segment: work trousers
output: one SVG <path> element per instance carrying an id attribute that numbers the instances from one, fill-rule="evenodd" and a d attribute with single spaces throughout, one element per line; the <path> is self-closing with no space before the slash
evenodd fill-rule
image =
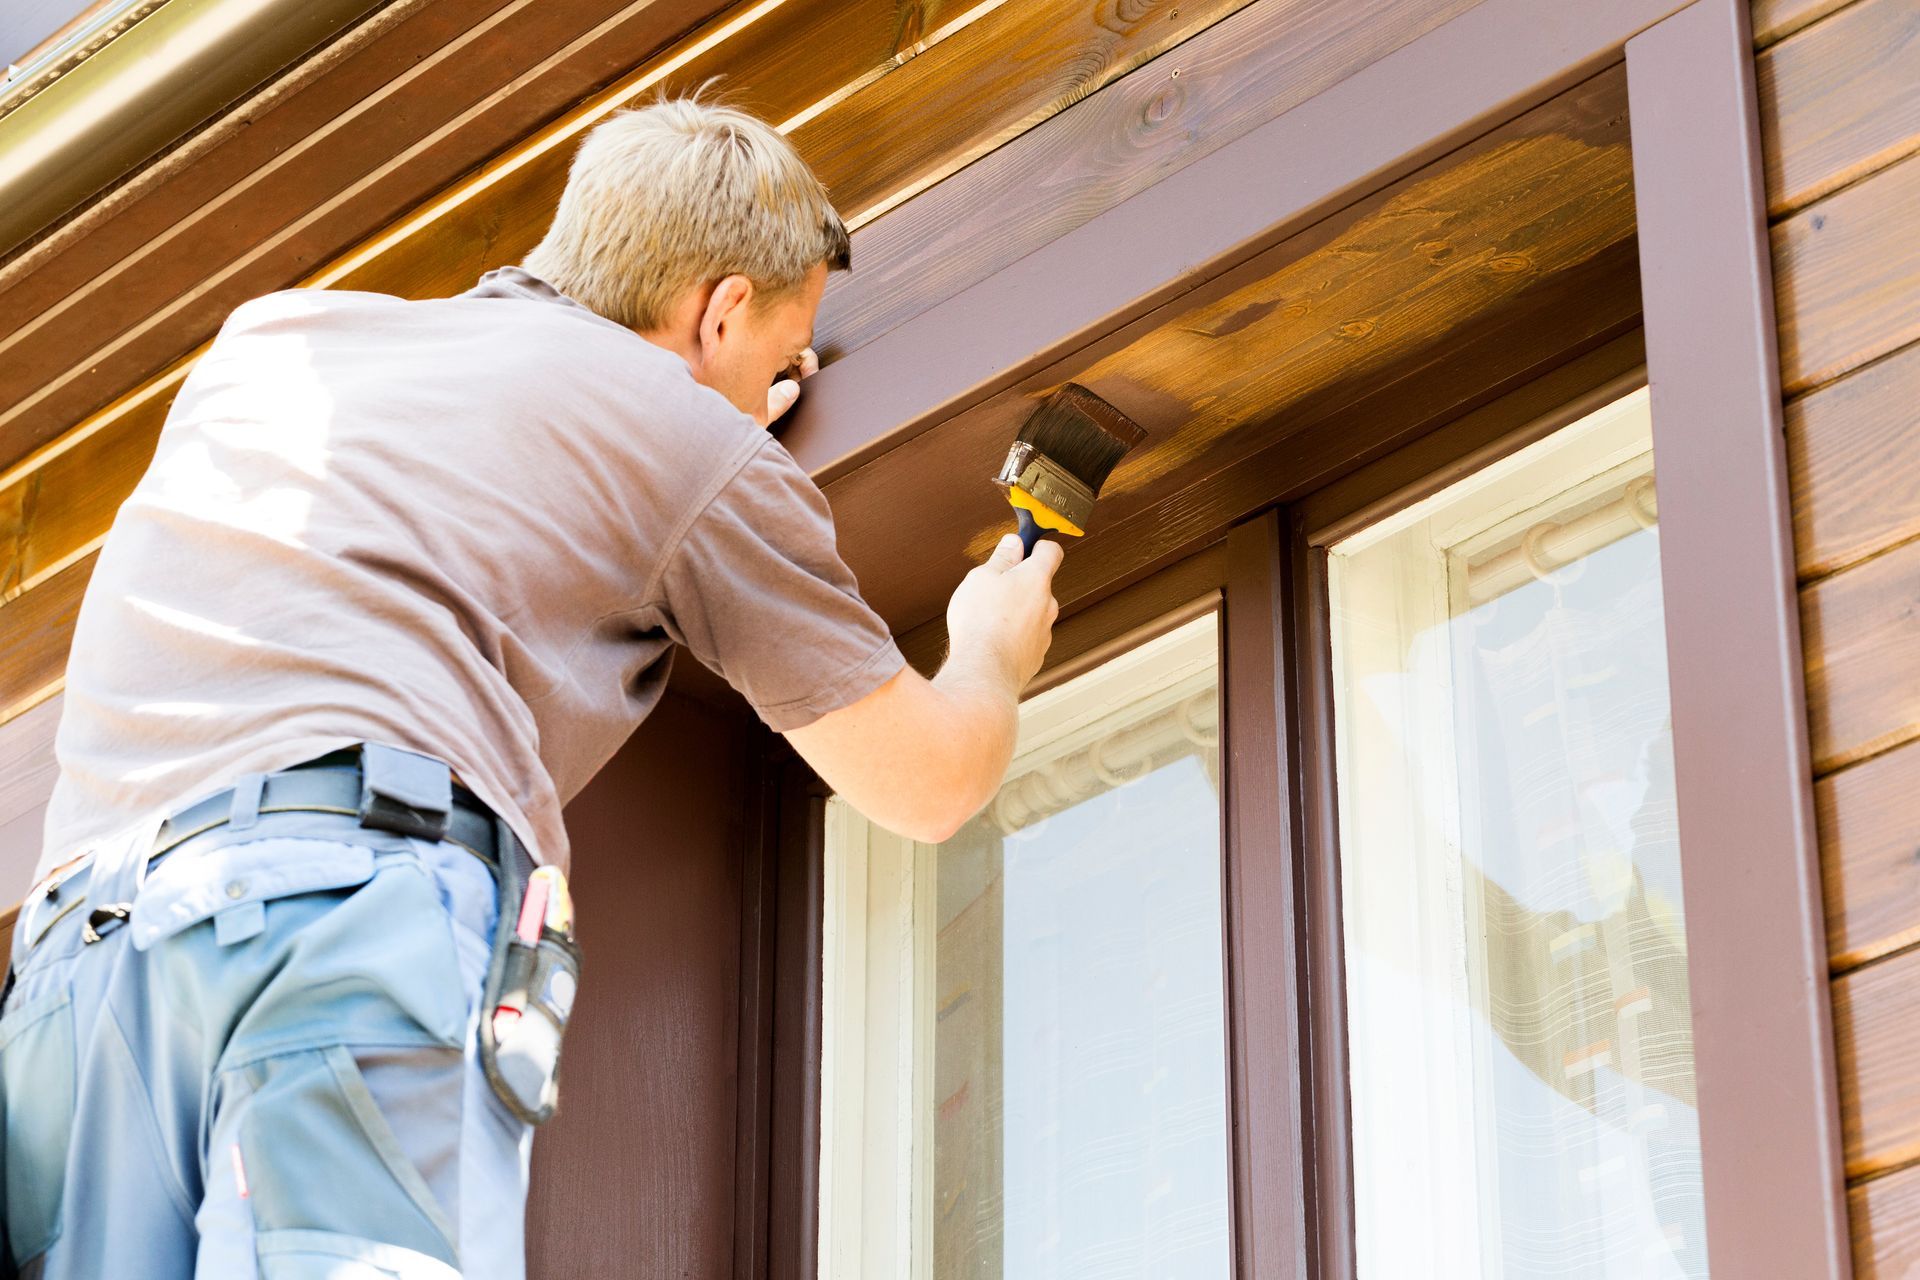
<path id="1" fill-rule="evenodd" d="M 0 1107 L 4 1107 L 5 1223 L 12 1255 L 27 1280 L 226 1278 L 360 1280 L 374 1277 L 521 1280 L 530 1128 L 499 1102 L 482 1073 L 475 1041 L 497 899 L 490 867 L 462 847 L 361 828 L 352 817 L 287 812 L 195 836 L 152 863 L 123 849 L 117 869 L 97 860 L 25 906 L 12 943 L 16 982 L 0 1013 Z M 131 901 L 127 919 L 101 921 L 95 942 L 85 937 L 93 910 L 110 901 Z"/>

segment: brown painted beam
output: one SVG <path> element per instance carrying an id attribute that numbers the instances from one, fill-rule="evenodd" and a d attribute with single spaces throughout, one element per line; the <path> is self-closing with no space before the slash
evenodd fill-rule
<path id="1" fill-rule="evenodd" d="M 1836 1076 L 1801 654 L 1748 0 L 1701 0 L 1627 44 L 1656 474 L 1661 491 L 1660 542 L 1694 1044 L 1709 1256 L 1717 1274 L 1844 1278 L 1850 1271 Z"/>
<path id="2" fill-rule="evenodd" d="M 1041 247 L 1016 263 L 902 324 L 820 373 L 787 433 L 791 448 L 816 477 L 829 481 L 1010 386 L 1021 377 L 1142 317 L 1357 199 L 1588 76 L 1618 57 L 1624 40 L 1679 7 L 1671 0 L 1636 0 L 1604 6 L 1573 6 L 1557 22 L 1543 25 L 1527 0 L 1484 0 L 1480 5 Z"/>

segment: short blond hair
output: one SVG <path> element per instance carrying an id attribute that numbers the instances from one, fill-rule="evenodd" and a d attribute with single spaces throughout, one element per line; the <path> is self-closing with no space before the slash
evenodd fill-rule
<path id="1" fill-rule="evenodd" d="M 523 265 L 599 314 L 641 331 L 663 327 L 675 300 L 689 287 L 742 273 L 768 296 L 778 296 L 799 285 L 818 264 L 843 271 L 851 264 L 848 231 L 817 178 L 784 135 L 745 111 L 683 96 L 618 114 L 593 129 L 578 148 L 553 223 Z"/>

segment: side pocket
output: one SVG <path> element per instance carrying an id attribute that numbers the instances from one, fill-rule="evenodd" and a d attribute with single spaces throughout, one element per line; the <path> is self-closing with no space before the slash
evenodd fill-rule
<path id="1" fill-rule="evenodd" d="M 5 1209 L 8 1234 L 15 1260 L 23 1264 L 50 1248 L 60 1233 L 63 1191 L 74 1119 L 76 1076 L 74 1027 L 70 991 L 51 992 L 0 1019 L 0 1110 L 5 1116 Z"/>
<path id="2" fill-rule="evenodd" d="M 571 938 L 547 928 L 536 947 L 510 938 L 493 966 L 479 1030 L 480 1054 L 484 1071 L 496 1093 L 520 1119 L 531 1125 L 541 1125 L 553 1115 L 559 1102 L 559 1068 L 565 1030 L 578 989 L 581 951 Z"/>

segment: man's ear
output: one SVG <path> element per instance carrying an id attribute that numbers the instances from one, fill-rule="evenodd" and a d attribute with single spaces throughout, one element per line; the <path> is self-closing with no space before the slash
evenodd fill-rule
<path id="1" fill-rule="evenodd" d="M 730 325 L 738 325 L 752 299 L 754 288 L 752 280 L 743 274 L 731 274 L 719 280 L 710 293 L 700 322 L 700 340 L 703 358 L 710 358 Z"/>

